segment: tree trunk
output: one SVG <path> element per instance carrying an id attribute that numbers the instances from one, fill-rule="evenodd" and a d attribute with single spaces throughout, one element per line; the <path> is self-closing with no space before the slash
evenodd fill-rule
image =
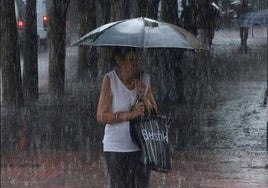
<path id="1" fill-rule="evenodd" d="M 110 22 L 111 20 L 111 0 L 100 0 L 99 3 L 100 3 L 102 18 L 102 23 L 100 24 L 105 24 Z"/>
<path id="2" fill-rule="evenodd" d="M 161 20 L 167 22 L 174 24 L 176 24 L 178 19 L 178 4 L 177 0 L 162 0 L 161 13 Z"/>
<path id="3" fill-rule="evenodd" d="M 130 17 L 130 4 L 129 0 L 111 0 L 111 21 L 113 21 L 125 19 L 129 19 Z"/>
<path id="4" fill-rule="evenodd" d="M 102 15 L 102 24 L 105 24 L 114 21 L 131 18 L 130 17 L 131 13 L 130 12 L 130 4 L 129 0 L 101 0 L 100 3 Z M 110 70 L 113 65 L 111 58 L 111 52 L 110 48 L 102 48 L 100 52 L 99 66 L 100 72 L 101 75 Z"/>
<path id="5" fill-rule="evenodd" d="M 50 17 L 49 24 L 49 93 L 59 99 L 63 97 L 64 95 L 65 69 L 65 54 L 66 24 L 66 16 L 67 10 L 70 0 L 53 0 L 49 9 L 49 19 Z"/>
<path id="6" fill-rule="evenodd" d="M 137 2 L 137 17 L 145 17 L 146 16 L 147 8 L 147 0 L 136 0 Z"/>
<path id="7" fill-rule="evenodd" d="M 2 28 L 6 28 L 1 31 L 1 50 L 2 76 L 3 101 L 3 105 L 19 107 L 23 105 L 24 101 L 23 102 L 22 84 L 21 71 L 19 54 L 18 41 L 18 34 L 16 24 L 15 12 L 14 1 L 6 0 L 1 0 L 1 18 L 5 18 L 1 21 Z"/>
<path id="8" fill-rule="evenodd" d="M 2 118 L 2 106 L 1 108 L 2 104 L 1 105 L 2 97 L 2 62 L 1 64 L 2 60 L 1 55 L 2 54 L 1 49 L 2 44 L 1 42 L 1 38 L 2 34 L 1 36 L 2 26 L 2 22 L 1 17 L 2 19 L 1 14 L 2 14 L 1 11 L 2 3 L 1 5 L 1 0 L 0 1 L 0 125 L 2 125 L 1 116 Z"/>
<path id="9" fill-rule="evenodd" d="M 107 72 L 109 70 L 110 66 L 109 61 L 110 63 L 110 50 L 105 48 L 101 48 L 100 51 L 100 57 L 98 60 L 98 62 L 100 73 L 101 76 Z M 101 25 L 109 23 L 111 20 L 112 22 L 111 8 L 112 0 L 100 0 L 99 3 L 101 10 L 102 16 L 101 21 Z"/>
<path id="10" fill-rule="evenodd" d="M 157 19 L 158 15 L 158 9 L 160 0 L 136 0 L 137 7 L 133 10 L 136 11 L 136 14 L 134 15 L 138 15 L 135 17 L 143 16 L 141 17 L 146 17 L 154 19 Z"/>
<path id="11" fill-rule="evenodd" d="M 36 0 L 28 0 L 26 6 L 26 16 L 25 20 L 26 22 L 25 26 L 26 40 L 25 48 L 24 67 L 23 81 L 24 95 L 25 99 L 34 100 L 38 99 L 38 67 L 37 36 L 37 31 L 36 10 Z"/>
<path id="12" fill-rule="evenodd" d="M 146 0 L 148 1 L 147 5 L 147 9 L 146 13 L 147 12 L 146 16 L 153 19 L 157 19 L 158 15 L 158 8 L 160 0 Z"/>
<path id="13" fill-rule="evenodd" d="M 175 50 L 163 50 L 163 55 L 164 59 L 160 62 L 161 67 L 161 74 L 159 75 L 172 75 L 175 77 L 176 85 L 176 89 L 177 99 L 178 99 L 182 100 L 183 96 L 183 86 L 182 73 L 180 63 L 181 58 L 183 54 L 183 50 L 181 49 L 177 49 Z M 171 23 L 176 25 L 178 20 L 178 4 L 177 0 L 162 0 L 161 11 L 161 20 L 165 22 Z M 164 99 L 170 100 L 170 94 L 173 87 L 170 83 L 173 83 L 174 78 L 165 76 L 162 78 L 165 82 L 162 82 L 161 88 L 162 94 L 161 98 Z"/>
<path id="14" fill-rule="evenodd" d="M 1 58 L 1 54 L 2 53 L 0 53 L 0 78 L 1 78 L 0 81 L 0 105 L 1 103 L 1 96 L 2 98 L 1 93 L 2 77 L 2 67 Z M 1 36 L 2 26 L 2 22 L 1 17 L 2 19 L 1 14 L 2 14 L 1 11 L 2 3 L 1 5 L 1 0 L 0 1 L 0 46 L 1 44 Z M 1 49 L 0 50 L 0 51 L 1 52 Z M 1 48 L 1 46 L 0 47 Z"/>
<path id="15" fill-rule="evenodd" d="M 97 67 L 97 53 L 96 48 L 92 48 L 91 51 L 89 48 L 85 47 L 79 47 L 78 52 L 78 63 L 77 76 L 79 80 L 84 80 L 87 78 L 92 77 L 96 77 L 98 72 Z M 80 1 L 77 1 L 78 5 L 79 19 L 79 36 L 81 37 L 96 27 L 96 1 L 94 0 L 83 1 L 85 0 L 79 0 Z"/>

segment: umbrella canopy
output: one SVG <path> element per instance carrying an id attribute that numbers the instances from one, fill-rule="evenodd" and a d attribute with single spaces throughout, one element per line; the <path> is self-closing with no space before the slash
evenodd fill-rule
<path id="1" fill-rule="evenodd" d="M 243 3 L 239 0 L 236 0 L 231 3 L 229 4 L 232 6 L 239 6 Z"/>
<path id="2" fill-rule="evenodd" d="M 214 3 L 216 2 L 212 2 L 211 5 L 218 11 L 220 11 L 220 8 L 218 7 L 219 6 Z"/>
<path id="3" fill-rule="evenodd" d="M 268 9 L 264 9 L 266 10 L 262 10 L 255 12 L 249 12 L 242 15 L 235 21 L 237 25 L 246 27 L 255 26 L 255 25 L 260 26 L 268 26 Z"/>
<path id="4" fill-rule="evenodd" d="M 123 46 L 127 47 L 148 48 L 173 48 L 196 49 L 207 49 L 206 47 L 202 46 L 197 38 L 192 34 L 184 29 L 172 24 L 167 23 L 142 17 L 130 19 L 117 21 L 103 25 L 90 32 L 78 40 L 73 46 L 81 46 L 85 45 L 92 46 Z"/>
<path id="5" fill-rule="evenodd" d="M 239 0 L 236 0 L 231 3 L 230 4 L 230 8 L 237 13 L 238 13 L 240 8 L 242 4 L 243 3 Z"/>

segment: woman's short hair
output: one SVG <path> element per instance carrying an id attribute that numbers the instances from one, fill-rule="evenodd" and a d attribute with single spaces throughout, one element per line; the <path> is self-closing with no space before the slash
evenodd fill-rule
<path id="1" fill-rule="evenodd" d="M 118 57 L 123 60 L 124 60 L 126 54 L 132 51 L 134 52 L 138 52 L 138 48 L 130 47 L 114 47 L 113 50 L 113 57 L 119 56 Z"/>

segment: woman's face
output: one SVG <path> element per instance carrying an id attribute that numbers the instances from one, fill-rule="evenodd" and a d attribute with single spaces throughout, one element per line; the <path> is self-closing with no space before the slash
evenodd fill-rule
<path id="1" fill-rule="evenodd" d="M 131 51 L 127 53 L 125 57 L 125 61 L 123 62 L 122 63 L 122 71 L 128 71 L 126 72 L 130 75 L 128 76 L 133 76 L 139 73 L 139 63 L 140 59 L 139 58 L 139 54 L 136 52 Z"/>

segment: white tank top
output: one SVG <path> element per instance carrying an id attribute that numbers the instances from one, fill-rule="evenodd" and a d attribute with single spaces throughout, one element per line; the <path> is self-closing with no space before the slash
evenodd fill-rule
<path id="1" fill-rule="evenodd" d="M 109 152 L 130 152 L 139 151 L 139 149 L 132 141 L 130 134 L 130 128 L 129 121 L 125 121 L 127 122 L 123 122 L 114 124 L 106 124 L 103 142 L 103 150 Z M 110 79 L 111 90 L 113 99 L 112 98 L 111 111 L 114 112 L 126 112 L 131 110 L 131 107 L 135 104 L 137 96 L 137 92 L 136 88 L 132 90 L 129 90 L 121 81 L 115 71 L 115 70 L 112 71 L 106 74 Z"/>

